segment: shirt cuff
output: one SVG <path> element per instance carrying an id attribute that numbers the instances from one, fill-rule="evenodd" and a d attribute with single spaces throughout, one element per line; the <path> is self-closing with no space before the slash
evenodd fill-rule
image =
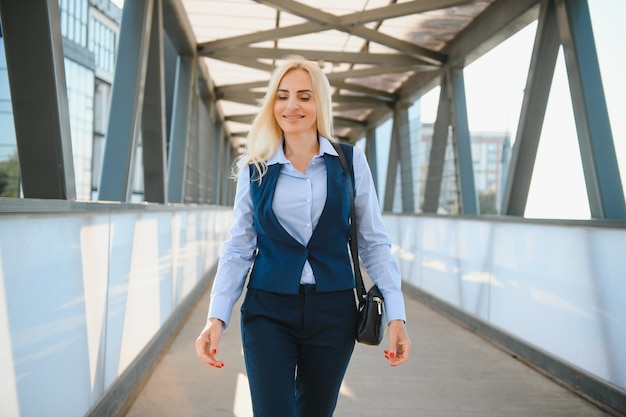
<path id="1" fill-rule="evenodd" d="M 394 293 L 385 297 L 384 301 L 386 318 L 388 323 L 394 320 L 401 320 L 406 322 L 406 317 L 403 294 L 401 293 Z"/>
<path id="2" fill-rule="evenodd" d="M 214 318 L 218 318 L 224 322 L 224 329 L 226 329 L 229 325 L 232 313 L 233 305 L 229 297 L 221 295 L 212 295 L 211 298 L 208 312 L 207 319 Z"/>

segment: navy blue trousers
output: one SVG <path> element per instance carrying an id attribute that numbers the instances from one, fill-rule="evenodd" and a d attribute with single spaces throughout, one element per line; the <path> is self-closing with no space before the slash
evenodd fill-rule
<path id="1" fill-rule="evenodd" d="M 300 286 L 300 294 L 279 294 L 249 288 L 241 308 L 241 328 L 245 362 L 250 386 L 254 417 L 331 417 L 335 408 L 341 384 L 354 348 L 357 315 L 353 290 L 318 293 L 313 285 Z"/>

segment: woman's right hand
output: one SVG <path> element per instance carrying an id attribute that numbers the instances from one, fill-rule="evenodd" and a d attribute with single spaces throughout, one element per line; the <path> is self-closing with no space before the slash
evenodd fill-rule
<path id="1" fill-rule="evenodd" d="M 224 323 L 222 320 L 215 318 L 210 318 L 198 337 L 195 342 L 197 357 L 205 364 L 218 368 L 224 367 L 224 363 L 215 357 L 217 353 L 218 346 L 223 330 Z"/>

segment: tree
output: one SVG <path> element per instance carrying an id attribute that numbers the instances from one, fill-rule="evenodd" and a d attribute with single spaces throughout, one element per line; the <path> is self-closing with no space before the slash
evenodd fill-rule
<path id="1" fill-rule="evenodd" d="M 496 196 L 496 192 L 492 190 L 484 190 L 479 193 L 479 199 L 480 215 L 497 215 Z"/>
<path id="2" fill-rule="evenodd" d="M 20 172 L 17 151 L 11 158 L 0 162 L 0 197 L 19 197 L 19 186 Z"/>

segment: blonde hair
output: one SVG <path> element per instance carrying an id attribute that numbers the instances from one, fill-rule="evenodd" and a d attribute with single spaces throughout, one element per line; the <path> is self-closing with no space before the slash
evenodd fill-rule
<path id="1" fill-rule="evenodd" d="M 330 84 L 326 76 L 317 63 L 307 60 L 301 56 L 294 55 L 286 57 L 284 62 L 273 71 L 267 90 L 262 102 L 260 111 L 254 120 L 247 136 L 247 152 L 242 155 L 237 164 L 238 170 L 245 168 L 250 164 L 257 166 L 257 171 L 260 175 L 258 179 L 260 182 L 267 169 L 267 160 L 273 156 L 282 142 L 283 132 L 275 119 L 273 110 L 278 88 L 284 76 L 289 72 L 297 70 L 304 70 L 310 75 L 317 108 L 317 128 L 318 134 L 334 142 L 332 107 Z"/>

